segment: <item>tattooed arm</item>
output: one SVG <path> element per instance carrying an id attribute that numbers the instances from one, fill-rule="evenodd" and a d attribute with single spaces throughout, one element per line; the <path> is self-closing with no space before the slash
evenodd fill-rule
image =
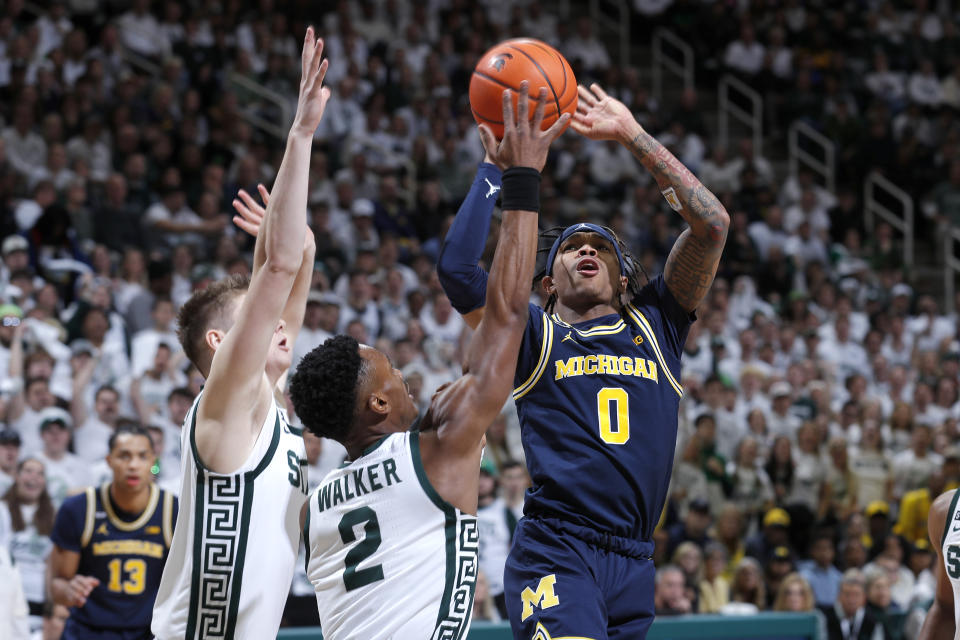
<path id="1" fill-rule="evenodd" d="M 593 139 L 604 140 L 616 140 L 628 148 L 654 177 L 671 207 L 680 213 L 689 226 L 678 238 L 669 255 L 664 270 L 665 283 L 680 305 L 689 312 L 696 309 L 707 294 L 714 279 L 729 229 L 729 216 L 720 201 L 668 150 L 643 129 L 626 106 L 608 95 L 594 83 L 589 90 L 580 85 L 577 112 L 571 126 L 579 133 Z"/>

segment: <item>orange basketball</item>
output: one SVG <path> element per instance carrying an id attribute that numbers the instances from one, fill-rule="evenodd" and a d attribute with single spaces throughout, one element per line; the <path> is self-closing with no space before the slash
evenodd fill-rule
<path id="1" fill-rule="evenodd" d="M 512 90 L 515 115 L 520 85 L 523 80 L 528 80 L 530 101 L 529 115 L 532 120 L 536 104 L 536 98 L 541 87 L 547 87 L 548 98 L 545 108 L 542 130 L 548 128 L 564 113 L 574 114 L 577 106 L 577 83 L 572 69 L 566 59 L 554 47 L 535 39 L 524 38 L 509 40 L 499 43 L 484 54 L 476 65 L 470 82 L 469 93 L 472 112 L 478 123 L 487 125 L 498 139 L 503 136 L 503 119 L 502 92 L 506 89 Z"/>

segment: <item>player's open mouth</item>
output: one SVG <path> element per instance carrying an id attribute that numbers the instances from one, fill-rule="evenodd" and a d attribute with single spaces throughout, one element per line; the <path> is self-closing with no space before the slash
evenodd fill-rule
<path id="1" fill-rule="evenodd" d="M 289 350 L 287 346 L 287 338 L 283 337 L 278 343 L 278 347 L 282 350 L 287 351 Z"/>
<path id="2" fill-rule="evenodd" d="M 593 277 L 599 273 L 599 264 L 594 258 L 586 257 L 580 260 L 577 264 L 576 269 L 578 273 L 586 277 Z"/>

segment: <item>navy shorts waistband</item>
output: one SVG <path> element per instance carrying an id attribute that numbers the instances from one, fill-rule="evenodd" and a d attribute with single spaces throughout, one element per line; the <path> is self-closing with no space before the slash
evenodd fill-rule
<path id="1" fill-rule="evenodd" d="M 601 532 L 589 527 L 575 524 L 559 518 L 541 514 L 530 514 L 529 518 L 542 523 L 558 531 L 575 537 L 582 541 L 602 549 L 635 559 L 646 560 L 653 560 L 654 543 L 650 541 L 644 541 L 621 537 L 605 532 Z"/>

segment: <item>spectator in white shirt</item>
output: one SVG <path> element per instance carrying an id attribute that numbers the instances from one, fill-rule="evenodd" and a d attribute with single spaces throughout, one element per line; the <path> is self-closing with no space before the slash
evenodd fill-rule
<path id="1" fill-rule="evenodd" d="M 917 299 L 917 315 L 908 319 L 906 328 L 913 338 L 914 347 L 918 351 L 938 351 L 945 340 L 951 338 L 956 330 L 948 317 L 940 316 L 936 300 L 931 295 L 923 295 Z"/>
<path id="2" fill-rule="evenodd" d="M 166 407 L 169 394 L 176 388 L 186 383 L 186 378 L 177 366 L 184 358 L 181 350 L 175 353 L 168 342 L 162 341 L 156 346 L 153 364 L 142 375 L 131 382 L 129 392 L 130 398 L 142 424 L 148 424 L 157 417 L 166 417 Z"/>
<path id="3" fill-rule="evenodd" d="M 716 193 L 730 192 L 734 193 L 739 190 L 739 174 L 743 167 L 733 159 L 728 158 L 726 146 L 716 144 L 709 157 L 702 163 L 699 177 L 704 185 Z"/>
<path id="4" fill-rule="evenodd" d="M 109 452 L 108 440 L 115 430 L 119 419 L 120 396 L 115 388 L 108 386 L 103 386 L 97 390 L 94 400 L 94 411 L 92 415 L 87 415 L 86 410 L 78 413 L 76 401 L 72 405 L 75 420 L 78 414 L 84 417 L 84 422 L 77 421 L 79 427 L 75 432 L 74 448 L 78 456 L 89 464 L 103 461 Z"/>
<path id="5" fill-rule="evenodd" d="M 933 63 L 930 59 L 923 59 L 918 70 L 911 74 L 908 83 L 908 94 L 911 101 L 929 108 L 938 108 L 943 100 L 943 95 L 940 81 L 936 74 Z"/>
<path id="6" fill-rule="evenodd" d="M 299 333 L 293 346 L 291 362 L 291 371 L 295 370 L 297 365 L 302 358 L 316 347 L 321 345 L 337 331 L 341 303 L 338 297 L 331 293 L 312 290 L 308 295 L 302 328 Z"/>
<path id="7" fill-rule="evenodd" d="M 830 220 L 826 209 L 818 204 L 816 194 L 812 188 L 807 188 L 802 191 L 799 203 L 788 208 L 784 212 L 784 229 L 789 233 L 794 233 L 803 221 L 810 223 L 812 234 L 826 240 L 829 236 Z"/>
<path id="8" fill-rule="evenodd" d="M 340 315 L 340 332 L 344 332 L 351 321 L 358 320 L 363 324 L 368 338 L 375 339 L 379 336 L 381 323 L 379 310 L 372 298 L 372 287 L 369 280 L 369 276 L 364 272 L 356 270 L 349 274 L 348 292 L 345 303 L 341 306 Z"/>
<path id="9" fill-rule="evenodd" d="M 773 246 L 783 247 L 788 237 L 783 228 L 783 214 L 780 208 L 776 206 L 771 206 L 766 210 L 763 221 L 751 223 L 748 229 L 748 234 L 753 241 L 762 260 L 766 261 L 770 255 L 770 251 Z"/>
<path id="10" fill-rule="evenodd" d="M 533 0 L 527 5 L 524 17 L 522 18 L 523 32 L 531 37 L 539 39 L 545 42 L 557 42 L 557 16 L 550 11 L 544 11 L 542 3 L 538 0 Z"/>
<path id="11" fill-rule="evenodd" d="M 12 126 L 5 128 L 1 134 L 6 146 L 6 155 L 10 164 L 17 172 L 26 177 L 30 175 L 33 171 L 45 164 L 47 149 L 46 144 L 41 136 L 33 130 L 34 123 L 33 108 L 31 103 L 20 101 L 14 109 Z"/>
<path id="12" fill-rule="evenodd" d="M 916 423 L 913 427 L 911 435 L 911 443 L 910 448 L 895 454 L 892 459 L 894 482 L 893 494 L 895 500 L 900 500 L 906 492 L 926 486 L 930 475 L 941 467 L 943 459 L 940 455 L 930 450 L 932 439 L 932 429 L 927 425 Z"/>
<path id="13" fill-rule="evenodd" d="M 887 102 L 891 107 L 902 106 L 905 94 L 905 81 L 903 73 L 891 71 L 887 57 L 881 52 L 877 52 L 874 56 L 873 70 L 865 75 L 864 82 L 871 93 Z"/>
<path id="14" fill-rule="evenodd" d="M 120 16 L 117 22 L 118 30 L 123 44 L 140 55 L 153 58 L 162 58 L 170 54 L 171 46 L 159 22 L 150 12 L 150 0 L 133 0 L 131 9 Z"/>
<path id="15" fill-rule="evenodd" d="M 14 563 L 6 547 L 0 545 L 0 638 L 15 640 L 26 640 L 31 639 L 29 625 L 29 611 L 22 584 L 22 580 L 18 566 Z"/>
<path id="16" fill-rule="evenodd" d="M 753 77 L 763 69 L 765 54 L 765 47 L 756 40 L 754 28 L 748 21 L 744 21 L 741 26 L 739 38 L 728 45 L 724 54 L 724 62 L 726 66 L 735 71 Z"/>
<path id="17" fill-rule="evenodd" d="M 821 359 L 833 364 L 836 375 L 841 381 L 856 372 L 867 377 L 870 373 L 870 368 L 865 351 L 861 345 L 853 341 L 850 330 L 850 319 L 845 316 L 838 316 L 834 323 L 836 337 L 832 340 L 825 340 L 819 345 L 817 356 Z"/>
<path id="18" fill-rule="evenodd" d="M 567 40 L 563 48 L 566 58 L 575 64 L 579 63 L 582 69 L 589 72 L 599 72 L 607 69 L 611 63 L 609 55 L 604 45 L 595 35 L 593 31 L 593 21 L 587 16 L 583 16 L 578 19 L 576 27 L 576 33 Z"/>
<path id="19" fill-rule="evenodd" d="M 44 463 L 47 481 L 47 489 L 55 507 L 58 507 L 73 489 L 85 487 L 89 484 L 87 470 L 89 465 L 77 456 L 68 451 L 71 435 L 71 420 L 67 411 L 54 407 L 43 411 L 40 426 L 40 433 L 43 443 L 43 449 L 34 456 Z"/>
<path id="20" fill-rule="evenodd" d="M 458 342 L 464 326 L 461 316 L 453 311 L 450 301 L 442 291 L 435 291 L 432 297 L 431 304 L 424 308 L 419 317 L 425 333 L 433 339 L 441 340 L 455 346 Z"/>
<path id="21" fill-rule="evenodd" d="M 630 162 L 632 156 L 625 146 L 619 144 L 614 141 L 606 141 L 593 147 L 589 162 L 589 170 L 592 181 L 602 189 L 608 192 L 618 185 L 634 180 L 638 175 L 636 162 Z"/>
<path id="22" fill-rule="evenodd" d="M 179 186 L 171 185 L 166 187 L 161 200 L 148 208 L 144 215 L 144 223 L 155 232 L 154 243 L 162 248 L 178 246 L 185 243 L 199 246 L 203 244 L 203 236 L 221 233 L 226 225 L 226 219 L 222 217 L 206 220 L 188 207 L 185 194 Z"/>
<path id="23" fill-rule="evenodd" d="M 793 258 L 795 265 L 799 269 L 812 262 L 819 262 L 825 265 L 829 263 L 829 256 L 826 246 L 820 237 L 812 233 L 812 226 L 809 220 L 804 219 L 797 228 L 794 234 L 789 237 L 784 247 L 785 254 Z"/>
<path id="24" fill-rule="evenodd" d="M 95 182 L 104 182 L 112 171 L 112 152 L 103 133 L 103 125 L 101 117 L 95 114 L 90 114 L 84 119 L 82 132 L 68 141 L 66 147 L 68 162 L 72 165 L 77 159 L 81 159 L 90 167 L 90 179 Z"/>
<path id="25" fill-rule="evenodd" d="M 767 428 L 771 437 L 786 436 L 794 443 L 796 434 L 802 423 L 800 419 L 789 411 L 792 403 L 793 390 L 790 384 L 784 380 L 773 384 L 770 389 L 771 404 L 767 417 Z"/>
<path id="26" fill-rule="evenodd" d="M 176 354 L 182 351 L 175 332 L 170 329 L 175 316 L 173 303 L 170 299 L 157 297 L 152 303 L 151 314 L 154 324 L 153 328 L 143 329 L 134 335 L 131 342 L 131 361 L 132 375 L 137 378 L 153 365 L 158 346 L 163 343 Z"/>
<path id="27" fill-rule="evenodd" d="M 22 455 L 27 456 L 35 454 L 42 449 L 42 442 L 39 431 L 42 411 L 55 405 L 55 399 L 49 389 L 49 381 L 40 377 L 27 380 L 21 393 L 12 399 L 8 411 L 8 420 L 12 427 L 19 433 L 22 444 Z"/>
<path id="28" fill-rule="evenodd" d="M 130 364 L 126 352 L 125 344 L 114 335 L 107 336 L 110 329 L 110 322 L 106 312 L 97 307 L 91 307 L 86 311 L 81 323 L 81 338 L 76 341 L 83 340 L 90 344 L 84 347 L 91 349 L 98 363 L 93 375 L 92 382 L 97 385 L 115 384 L 124 379 L 130 374 Z M 72 342 L 71 347 L 77 347 Z"/>

